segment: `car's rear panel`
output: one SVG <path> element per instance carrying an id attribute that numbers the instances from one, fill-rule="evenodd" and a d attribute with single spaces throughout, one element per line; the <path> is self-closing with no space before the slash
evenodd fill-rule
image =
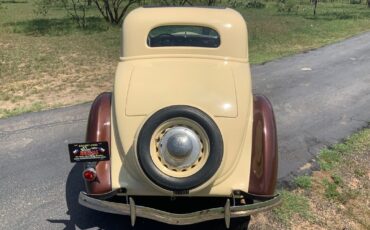
<path id="1" fill-rule="evenodd" d="M 249 64 L 241 62 L 230 62 L 222 60 L 177 58 L 170 61 L 166 59 L 149 59 L 121 62 L 118 67 L 116 75 L 112 113 L 112 148 L 111 152 L 112 170 L 112 188 L 126 188 L 129 195 L 173 195 L 173 191 L 167 191 L 154 184 L 147 178 L 138 164 L 136 152 L 137 137 L 143 123 L 155 112 L 164 107 L 174 105 L 190 105 L 199 109 L 206 113 L 214 120 L 221 132 L 224 143 L 224 151 L 222 163 L 215 176 L 201 186 L 188 191 L 191 196 L 229 196 L 235 190 L 248 191 L 251 152 L 252 114 L 252 99 Z M 139 71 L 140 74 L 149 74 L 146 76 L 135 76 L 135 68 L 142 69 L 146 65 L 150 71 Z M 146 92 L 157 93 L 151 99 L 146 95 L 142 95 Z M 172 84 L 166 86 L 166 83 L 173 76 Z M 132 83 L 141 85 L 138 91 Z M 190 81 L 184 84 L 184 90 L 180 85 L 186 80 Z M 168 74 L 165 63 L 170 63 Z M 173 86 L 174 82 L 178 82 L 178 86 Z M 135 105 L 135 103 L 149 103 L 143 104 Z M 209 82 L 208 89 L 205 82 Z M 176 97 L 181 99 L 177 103 Z M 190 86 L 194 84 L 194 90 Z"/>

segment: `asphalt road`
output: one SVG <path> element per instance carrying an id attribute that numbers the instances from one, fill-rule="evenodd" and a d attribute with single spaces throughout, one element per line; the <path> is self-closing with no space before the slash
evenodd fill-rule
<path id="1" fill-rule="evenodd" d="M 280 159 L 279 178 L 285 178 L 311 160 L 320 148 L 337 142 L 359 129 L 367 125 L 370 120 L 370 32 L 317 50 L 252 67 L 255 92 L 267 95 L 272 101 L 275 111 L 278 129 Z M 0 119 L 0 229 L 124 229 L 130 226 L 128 218 L 101 213 L 81 207 L 77 202 L 78 191 L 83 190 L 83 182 L 81 178 L 81 168 L 77 165 L 69 163 L 67 152 L 67 143 L 83 141 L 89 108 L 89 104 L 75 106 L 36 113 L 32 113 L 6 119 Z M 150 221 L 138 219 L 137 229 L 146 229 L 150 227 L 171 229 L 170 227 Z"/>

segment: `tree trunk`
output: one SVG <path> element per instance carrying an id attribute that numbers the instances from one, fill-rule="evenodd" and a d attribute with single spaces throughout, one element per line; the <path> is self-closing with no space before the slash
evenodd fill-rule
<path id="1" fill-rule="evenodd" d="M 370 7 L 370 0 L 367 0 L 367 5 L 369 9 Z"/>

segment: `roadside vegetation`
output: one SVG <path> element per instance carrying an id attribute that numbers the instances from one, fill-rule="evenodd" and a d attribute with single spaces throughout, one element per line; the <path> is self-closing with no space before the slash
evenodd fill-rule
<path id="1" fill-rule="evenodd" d="M 321 151 L 317 158 L 317 162 L 321 169 L 317 171 L 313 171 L 311 175 L 302 175 L 294 178 L 291 190 L 284 189 L 280 191 L 283 197 L 283 203 L 280 207 L 268 212 L 259 214 L 252 217 L 252 221 L 250 229 L 358 229 L 370 229 L 370 167 L 370 129 L 367 128 L 352 136 L 343 142 Z"/>
<path id="2" fill-rule="evenodd" d="M 111 91 L 114 74 L 120 52 L 120 26 L 113 19 L 104 17 L 96 6 L 95 1 L 49 0 L 0 0 L 0 81 L 0 117 L 10 116 L 25 112 L 76 104 L 93 100 L 100 92 Z M 349 4 L 356 0 L 347 1 L 335 0 L 319 2 L 314 17 L 312 3 L 308 0 L 259 0 L 247 1 L 233 0 L 221 1 L 207 0 L 206 3 L 212 5 L 226 5 L 236 8 L 247 20 L 249 29 L 250 59 L 251 63 L 261 63 L 285 56 L 319 47 L 370 30 L 370 11 L 365 2 L 358 4 Z M 182 5 L 193 1 L 168 0 L 148 1 L 136 1 L 128 7 L 128 11 L 139 5 L 154 3 L 158 5 Z M 76 2 L 85 4 L 75 9 L 69 5 L 64 5 L 60 2 Z M 79 19 L 74 18 L 72 14 L 78 14 Z M 124 4 L 118 10 L 123 10 Z"/>

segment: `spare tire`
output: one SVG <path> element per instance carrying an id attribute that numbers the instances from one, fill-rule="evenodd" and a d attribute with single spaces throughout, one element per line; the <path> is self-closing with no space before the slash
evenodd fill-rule
<path id="1" fill-rule="evenodd" d="M 189 106 L 177 105 L 164 108 L 156 112 L 145 122 L 140 131 L 137 143 L 137 155 L 140 166 L 147 177 L 158 186 L 167 190 L 174 191 L 186 191 L 197 187 L 210 180 L 219 168 L 223 157 L 223 141 L 221 133 L 218 127 L 211 117 L 199 109 Z M 169 142 L 171 138 L 166 137 L 175 134 L 180 137 L 179 141 L 185 141 L 192 140 L 189 148 L 181 148 L 181 143 L 176 143 L 180 150 L 185 149 L 184 154 L 176 155 L 171 155 L 164 145 L 166 144 L 173 149 L 174 144 Z M 175 159 L 178 165 L 174 165 L 172 159 Z M 182 161 L 187 162 L 182 165 Z"/>

